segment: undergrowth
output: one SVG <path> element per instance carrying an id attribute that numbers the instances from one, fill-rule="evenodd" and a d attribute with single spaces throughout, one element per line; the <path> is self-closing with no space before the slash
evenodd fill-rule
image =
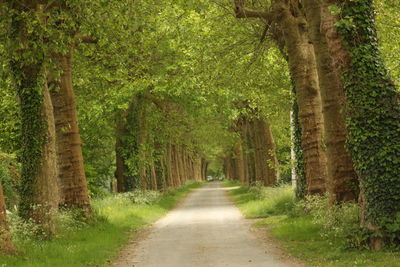
<path id="1" fill-rule="evenodd" d="M 391 267 L 400 266 L 400 252 L 396 248 L 381 252 L 370 251 L 365 245 L 365 236 L 359 225 L 359 206 L 355 203 L 346 203 L 332 207 L 329 202 L 327 197 L 316 196 L 310 197 L 303 201 L 296 201 L 293 189 L 289 186 L 282 186 L 271 188 L 257 187 L 239 187 L 230 191 L 231 196 L 246 218 L 263 218 L 254 224 L 259 227 L 265 227 L 272 236 L 282 243 L 282 248 L 313 266 L 370 266 L 380 266 Z M 231 182 L 225 182 L 225 186 L 231 187 L 238 184 Z"/>
<path id="2" fill-rule="evenodd" d="M 21 220 L 15 211 L 8 214 L 14 242 L 19 252 L 16 256 L 0 256 L 0 267 L 6 267 L 11 266 L 42 267 L 55 266 L 60 267 L 109 266 L 110 261 L 127 241 L 133 238 L 136 230 L 153 222 L 162 216 L 176 205 L 177 201 L 186 195 L 192 189 L 198 187 L 203 183 L 195 182 L 190 182 L 178 189 L 169 191 L 163 194 L 152 191 L 137 191 L 112 195 L 99 199 L 92 200 L 92 204 L 95 215 L 94 219 L 88 222 L 80 220 L 74 211 L 62 211 L 56 214 L 57 218 L 57 234 L 53 240 L 40 239 L 35 233 L 35 227 L 33 223 Z"/>

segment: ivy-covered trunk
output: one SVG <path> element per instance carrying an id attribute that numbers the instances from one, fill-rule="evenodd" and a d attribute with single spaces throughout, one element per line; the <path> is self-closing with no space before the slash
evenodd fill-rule
<path id="1" fill-rule="evenodd" d="M 340 74 L 333 64 L 329 51 L 327 41 L 321 26 L 325 22 L 321 18 L 321 12 L 325 5 L 321 1 L 313 0 L 304 0 L 304 5 L 310 34 L 310 38 L 313 43 L 318 71 L 319 84 L 321 95 L 324 124 L 324 142 L 326 146 L 328 185 L 331 198 L 333 202 L 354 200 L 358 198 L 358 178 L 353 167 L 353 162 L 349 152 L 345 146 L 347 134 L 345 123 L 345 113 L 343 112 L 345 105 L 345 100 L 343 84 Z"/>
<path id="2" fill-rule="evenodd" d="M 324 123 L 322 116 L 322 109 L 319 85 L 313 46 L 310 43 L 307 30 L 307 24 L 299 8 L 294 5 L 285 4 L 284 1 L 278 1 L 274 7 L 278 19 L 284 30 L 285 45 L 287 50 L 290 73 L 296 88 L 296 98 L 299 110 L 299 118 L 301 125 L 302 132 L 301 136 L 304 155 L 304 165 L 305 175 L 307 183 L 306 188 L 306 194 L 323 194 L 326 190 L 326 182 L 327 176 L 326 161 L 327 163 L 323 142 Z"/>
<path id="3" fill-rule="evenodd" d="M 41 30 L 44 20 L 40 15 L 44 6 L 35 2 L 22 1 L 9 3 L 12 14 L 9 51 L 10 55 L 10 65 L 20 102 L 21 116 L 21 145 L 20 158 L 22 165 L 21 173 L 20 198 L 19 214 L 26 220 L 31 219 L 42 227 L 42 231 L 50 237 L 55 231 L 54 212 L 57 211 L 59 198 L 58 194 L 57 177 L 55 131 L 54 124 L 53 109 L 45 77 L 44 63 L 46 56 L 44 48 L 43 34 Z M 38 24 L 32 30 L 28 30 L 30 23 Z"/>
<path id="4" fill-rule="evenodd" d="M 374 9 L 372 0 L 359 0 L 355 1 L 343 0 L 330 0 L 325 2 L 324 15 L 325 29 L 331 55 L 334 59 L 335 66 L 341 71 L 347 100 L 347 127 L 349 134 L 347 143 L 352 155 L 356 171 L 360 178 L 360 183 L 362 215 L 362 225 L 373 233 L 370 240 L 370 244 L 373 249 L 380 249 L 385 242 L 393 241 L 399 242 L 398 232 L 391 230 L 393 225 L 398 224 L 398 215 L 400 211 L 400 122 L 400 96 L 398 91 L 388 74 L 378 49 L 378 43 L 374 21 Z"/>
<path id="5" fill-rule="evenodd" d="M 61 72 L 59 81 L 50 81 L 56 87 L 51 91 L 51 95 L 54 111 L 57 140 L 57 149 L 59 172 L 59 179 L 61 200 L 59 205 L 69 208 L 74 208 L 78 209 L 87 217 L 91 216 L 91 209 L 89 199 L 86 177 L 84 169 L 82 150 L 82 143 L 79 132 L 76 107 L 75 96 L 73 89 L 72 78 L 72 47 L 67 54 L 63 55 L 59 54 L 53 56 Z"/>
<path id="6" fill-rule="evenodd" d="M 292 103 L 292 127 L 293 131 L 292 136 L 293 156 L 294 158 L 293 163 L 294 175 L 296 179 L 295 182 L 295 195 L 298 200 L 304 199 L 306 192 L 306 180 L 304 166 L 304 154 L 303 149 L 301 145 L 301 136 L 302 132 L 301 130 L 301 126 L 298 114 L 298 104 L 295 98 Z M 293 85 L 292 93 L 293 92 L 295 97 L 297 96 Z"/>
<path id="7" fill-rule="evenodd" d="M 19 96 L 21 100 L 22 128 L 22 149 L 21 160 L 22 162 L 20 196 L 21 196 L 19 211 L 20 215 L 26 219 L 33 219 L 36 223 L 41 225 L 43 230 L 47 235 L 51 235 L 55 233 L 55 225 L 54 216 L 57 211 L 59 202 L 56 144 L 56 138 L 52 105 L 50 95 L 44 80 L 38 77 L 34 80 L 26 79 L 22 79 L 19 91 Z M 30 87 L 36 83 L 43 84 L 42 88 Z"/>
<path id="8" fill-rule="evenodd" d="M 9 227 L 7 220 L 6 211 L 6 209 L 2 185 L 0 180 L 0 255 L 4 253 L 5 254 L 11 254 L 15 252 L 15 248 L 12 242 L 11 235 Z"/>

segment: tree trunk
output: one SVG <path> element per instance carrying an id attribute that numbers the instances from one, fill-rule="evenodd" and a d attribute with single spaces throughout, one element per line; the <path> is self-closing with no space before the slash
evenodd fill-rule
<path id="1" fill-rule="evenodd" d="M 81 210 L 86 217 L 91 217 L 91 212 L 86 177 L 84 169 L 82 150 L 82 142 L 80 137 L 77 119 L 75 96 L 73 89 L 72 78 L 72 47 L 66 55 L 55 55 L 54 57 L 62 71 L 59 83 L 52 81 L 57 85 L 56 89 L 51 91 L 51 95 L 54 111 L 57 140 L 57 148 L 59 172 L 60 195 L 61 197 L 60 205 L 70 208 L 77 208 Z"/>
<path id="2" fill-rule="evenodd" d="M 344 108 L 345 100 L 343 84 L 340 74 L 334 67 L 325 35 L 321 31 L 321 9 L 324 4 L 320 1 L 314 0 L 304 0 L 304 5 L 309 27 L 310 37 L 314 47 L 316 57 L 321 95 L 323 112 L 323 117 L 325 122 L 324 133 L 324 137 L 326 148 L 329 192 L 333 194 L 331 196 L 333 201 L 345 201 L 358 199 L 358 179 L 353 167 L 353 162 L 350 154 L 345 147 L 347 133 L 345 123 L 345 117 Z"/>
<path id="3" fill-rule="evenodd" d="M 240 144 L 237 144 L 235 148 L 235 160 L 234 158 L 235 166 L 235 174 L 236 178 L 240 183 L 244 184 L 245 182 L 245 175 L 244 162 L 243 157 L 244 159 L 242 148 Z"/>
<path id="4" fill-rule="evenodd" d="M 168 187 L 170 187 L 174 188 L 178 185 L 176 185 L 175 177 L 175 173 L 173 161 L 173 157 L 172 144 L 168 143 L 167 146 L 167 153 L 165 169 L 167 170 L 168 176 L 167 174 Z"/>
<path id="5" fill-rule="evenodd" d="M 7 220 L 6 212 L 6 208 L 4 199 L 3 190 L 1 183 L 0 184 L 0 255 L 3 254 L 11 254 L 15 253 L 15 248 L 12 242 L 10 231 Z"/>
<path id="6" fill-rule="evenodd" d="M 243 132 L 244 136 L 244 140 L 246 144 L 247 149 L 246 154 L 247 162 L 248 176 L 249 184 L 251 185 L 255 185 L 256 181 L 256 168 L 255 145 L 255 144 L 254 121 L 252 120 L 246 119 L 245 127 Z"/>
<path id="7" fill-rule="evenodd" d="M 13 33 L 10 37 L 14 45 L 10 47 L 10 67 L 13 74 L 20 102 L 21 114 L 21 154 L 20 159 L 22 164 L 21 175 L 19 215 L 26 220 L 33 219 L 35 223 L 40 224 L 43 232 L 50 237 L 55 231 L 54 211 L 57 211 L 59 197 L 58 193 L 54 119 L 51 101 L 45 79 L 43 58 L 45 54 L 43 50 L 44 45 L 41 40 L 41 33 L 35 29 L 28 31 L 26 25 L 26 18 L 17 17 L 23 12 L 29 17 L 41 7 L 27 3 L 16 3 L 10 7 L 15 13 L 12 19 Z"/>
<path id="8" fill-rule="evenodd" d="M 280 2 L 275 8 L 277 17 L 283 28 L 285 42 L 288 54 L 288 60 L 290 72 L 295 85 L 296 91 L 297 101 L 299 108 L 299 114 L 302 130 L 302 145 L 304 152 L 304 164 L 307 183 L 306 194 L 323 194 L 326 190 L 326 183 L 327 175 L 326 162 L 327 162 L 322 139 L 324 128 L 322 114 L 321 99 L 319 91 L 318 77 L 313 47 L 309 42 L 306 22 L 300 11 L 293 7 Z"/>
<path id="9" fill-rule="evenodd" d="M 202 175 L 201 173 L 202 179 L 203 181 L 206 180 L 207 173 L 208 163 L 203 157 L 202 160 L 201 166 L 202 171 Z"/>
<path id="10" fill-rule="evenodd" d="M 56 141 L 53 112 L 53 109 L 46 82 L 39 82 L 40 78 L 31 73 L 25 73 L 23 76 L 29 79 L 20 79 L 20 85 L 19 92 L 22 114 L 22 154 L 21 159 L 22 163 L 20 192 L 21 198 L 19 211 L 22 218 L 29 219 L 33 219 L 36 223 L 41 225 L 44 232 L 50 236 L 55 233 L 54 214 L 57 210 L 59 199 L 59 195 L 57 179 L 57 168 Z M 35 87 L 42 85 L 42 90 Z M 33 103 L 36 99 L 37 103 Z"/>
<path id="11" fill-rule="evenodd" d="M 374 9 L 371 0 L 349 1 L 328 0 L 324 2 L 322 9 L 322 29 L 327 39 L 330 55 L 333 60 L 333 65 L 339 76 L 343 78 L 346 97 L 346 108 L 348 136 L 348 146 L 354 162 L 354 166 L 360 180 L 360 198 L 362 202 L 362 225 L 374 233 L 370 240 L 372 249 L 381 249 L 384 241 L 379 235 L 394 235 L 390 233 L 383 233 L 388 225 L 396 223 L 400 209 L 400 160 L 400 127 L 399 123 L 400 115 L 400 94 L 388 74 L 379 52 L 374 21 Z M 333 15 L 329 9 L 329 5 L 337 5 L 341 7 L 340 18 L 345 18 L 352 23 L 350 28 L 337 16 Z"/>
<path id="12" fill-rule="evenodd" d="M 265 186 L 271 186 L 277 181 L 278 177 L 278 161 L 276 156 L 276 152 L 275 143 L 273 138 L 271 129 L 268 122 L 264 120 L 260 119 L 254 119 L 254 126 L 256 146 L 257 163 L 256 165 L 258 170 L 257 172 L 258 176 L 257 180 L 262 181 Z"/>
<path id="13" fill-rule="evenodd" d="M 157 183 L 157 177 L 155 167 L 153 164 L 152 166 L 150 166 L 151 183 L 151 188 L 149 189 L 154 190 L 158 190 Z"/>

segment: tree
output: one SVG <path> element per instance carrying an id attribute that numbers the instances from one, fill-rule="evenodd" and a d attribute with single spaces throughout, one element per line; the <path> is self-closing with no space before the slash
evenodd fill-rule
<path id="1" fill-rule="evenodd" d="M 327 8 L 323 1 L 307 0 L 303 3 L 311 40 L 314 48 L 317 66 L 321 94 L 323 115 L 325 123 L 324 132 L 324 142 L 326 146 L 327 164 L 329 190 L 332 201 L 343 201 L 356 200 L 358 197 L 358 178 L 353 167 L 353 162 L 350 153 L 345 146 L 347 131 L 345 124 L 345 113 L 343 111 L 346 105 L 346 100 L 341 75 L 335 67 L 329 51 L 328 45 L 323 28 L 326 24 L 325 22 L 326 16 L 322 15 L 322 10 Z"/>
<path id="2" fill-rule="evenodd" d="M 20 101 L 21 112 L 22 144 L 21 159 L 22 163 L 21 180 L 21 200 L 19 212 L 26 219 L 32 218 L 36 223 L 41 224 L 45 233 L 49 235 L 54 234 L 55 228 L 52 213 L 57 210 L 58 200 L 56 157 L 54 119 L 51 100 L 45 79 L 45 45 L 43 41 L 44 37 L 42 33 L 44 5 L 39 3 L 27 1 L 22 1 L 18 3 L 10 2 L 8 7 L 12 15 L 11 20 L 10 45 L 10 67 L 13 74 L 15 85 Z M 33 23 L 39 26 L 32 28 Z"/>
<path id="3" fill-rule="evenodd" d="M 85 173 L 84 168 L 82 152 L 81 148 L 82 142 L 80 138 L 78 125 L 75 99 L 75 95 L 73 90 L 72 73 L 72 59 L 73 47 L 71 46 L 68 50 L 67 54 L 57 54 L 53 56 L 56 62 L 57 67 L 61 69 L 61 74 L 59 80 L 51 80 L 49 84 L 54 85 L 51 95 L 54 111 L 57 141 L 58 169 L 59 174 L 58 178 L 60 187 L 60 205 L 69 208 L 75 208 L 81 210 L 84 216 L 91 217 L 91 211 Z"/>
<path id="4" fill-rule="evenodd" d="M 400 126 L 398 122 L 400 114 L 399 93 L 392 80 L 388 75 L 378 48 L 378 43 L 374 18 L 374 8 L 371 0 L 359 0 L 357 1 L 326 1 L 327 4 L 323 10 L 326 23 L 325 32 L 328 42 L 330 55 L 334 60 L 334 65 L 342 76 L 347 100 L 346 106 L 348 137 L 348 146 L 353 158 L 355 169 L 360 179 L 361 206 L 363 210 L 362 221 L 365 228 L 374 232 L 371 241 L 372 248 L 379 249 L 383 246 L 384 240 L 394 234 L 389 230 L 391 224 L 395 223 L 396 215 L 399 211 L 400 204 L 398 196 L 400 192 L 400 185 L 399 181 L 400 163 L 398 159 L 400 155 Z"/>
<path id="5" fill-rule="evenodd" d="M 282 37 L 288 58 L 290 73 L 296 88 L 296 97 L 299 109 L 299 115 L 302 132 L 302 146 L 304 153 L 304 167 L 307 184 L 306 190 L 307 194 L 323 194 L 326 189 L 327 173 L 326 164 L 327 160 L 323 146 L 323 142 L 322 138 L 324 130 L 324 122 L 322 116 L 322 108 L 318 77 L 313 46 L 308 39 L 307 22 L 299 7 L 299 3 L 288 3 L 285 1 L 274 1 L 269 12 L 249 10 L 245 8 L 243 0 L 235 1 L 235 7 L 236 17 L 241 18 L 261 18 L 265 20 L 267 27 L 274 23 L 278 23 L 281 30 Z"/>

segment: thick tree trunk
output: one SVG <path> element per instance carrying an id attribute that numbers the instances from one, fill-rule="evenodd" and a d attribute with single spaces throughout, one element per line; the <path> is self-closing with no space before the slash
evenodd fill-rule
<path id="1" fill-rule="evenodd" d="M 12 242 L 11 235 L 9 227 L 7 220 L 6 212 L 6 208 L 4 199 L 3 190 L 1 183 L 0 184 L 0 255 L 3 254 L 10 254 L 15 253 L 15 248 Z"/>
<path id="2" fill-rule="evenodd" d="M 345 123 L 345 115 L 344 110 L 345 100 L 343 84 L 340 74 L 334 67 L 325 35 L 321 30 L 323 21 L 321 20 L 322 12 L 321 8 L 325 4 L 320 1 L 314 0 L 304 0 L 304 5 L 309 27 L 310 37 L 314 47 L 317 64 L 322 103 L 324 122 L 325 120 L 324 137 L 326 148 L 329 191 L 333 201 L 345 201 L 358 199 L 358 179 L 353 167 L 353 162 L 350 154 L 345 147 L 347 133 Z"/>
<path id="3" fill-rule="evenodd" d="M 40 82 L 40 78 L 29 72 L 24 74 L 24 78 L 20 82 L 19 95 L 21 100 L 22 118 L 22 141 L 23 145 L 21 158 L 22 164 L 20 193 L 21 197 L 19 211 L 22 218 L 29 219 L 33 219 L 36 223 L 41 225 L 43 232 L 50 236 L 55 233 L 55 222 L 54 213 L 57 212 L 59 201 L 59 195 L 57 177 L 57 167 L 56 138 L 53 113 L 53 109 L 46 82 Z M 36 109 L 35 104 L 31 102 L 36 100 L 39 101 L 40 108 Z M 41 92 L 35 86 L 43 85 Z"/>
<path id="4" fill-rule="evenodd" d="M 399 124 L 400 112 L 400 94 L 388 74 L 379 52 L 374 21 L 374 11 L 372 0 L 348 1 L 326 0 L 322 8 L 322 30 L 327 39 L 330 55 L 333 60 L 333 65 L 339 76 L 343 78 L 346 97 L 346 108 L 348 136 L 348 146 L 354 162 L 354 166 L 360 180 L 360 200 L 363 211 L 361 220 L 363 226 L 374 233 L 371 237 L 370 244 L 373 249 L 381 249 L 385 241 L 381 236 L 394 234 L 384 232 L 388 225 L 396 223 L 400 209 L 400 160 L 400 128 Z M 344 17 L 352 22 L 350 30 L 339 17 L 332 14 L 328 8 L 332 5 L 340 5 L 340 17 Z"/>
<path id="5" fill-rule="evenodd" d="M 326 190 L 327 171 L 326 162 L 327 162 L 322 138 L 324 130 L 322 114 L 321 99 L 319 91 L 318 77 L 313 47 L 309 42 L 306 22 L 300 11 L 295 10 L 282 2 L 275 7 L 279 21 L 283 28 L 285 42 L 288 54 L 289 69 L 296 88 L 296 93 L 299 110 L 299 116 L 302 128 L 302 145 L 304 152 L 304 157 L 305 173 L 307 181 L 307 194 L 324 194 Z"/>
<path id="6" fill-rule="evenodd" d="M 36 182 L 34 186 L 36 190 L 34 198 L 34 207 L 32 207 L 32 217 L 36 223 L 41 224 L 47 233 L 54 234 L 56 230 L 55 219 L 55 213 L 57 212 L 60 198 L 57 179 L 58 175 L 57 160 L 56 137 L 55 122 L 53 114 L 53 108 L 50 95 L 46 83 L 43 89 L 43 96 L 42 115 L 47 123 L 46 136 L 46 140 L 43 147 L 40 167 L 36 178 Z"/>
<path id="7" fill-rule="evenodd" d="M 276 152 L 275 143 L 273 138 L 271 129 L 268 122 L 264 120 L 258 119 L 254 119 L 255 144 L 256 166 L 256 170 L 257 180 L 262 182 L 266 186 L 271 186 L 277 181 L 278 177 L 278 161 L 276 156 Z"/>
<path id="8" fill-rule="evenodd" d="M 34 28 L 32 32 L 27 30 L 25 18 L 18 17 L 19 13 L 24 13 L 29 16 L 42 6 L 25 3 L 14 3 L 10 6 L 16 13 L 12 18 L 13 34 L 10 36 L 14 44 L 10 49 L 10 55 L 14 55 L 10 60 L 10 67 L 13 73 L 21 109 L 21 154 L 20 159 L 22 164 L 21 175 L 19 215 L 26 220 L 32 219 L 35 223 L 40 224 L 43 232 L 49 236 L 55 233 L 55 225 L 54 214 L 57 210 L 59 197 L 57 183 L 56 148 L 53 109 L 45 79 L 43 61 L 45 55 L 41 41 L 41 33 Z M 29 54 L 29 59 L 23 56 Z"/>
<path id="9" fill-rule="evenodd" d="M 83 161 L 82 148 L 82 143 L 79 132 L 76 107 L 75 96 L 73 89 L 72 78 L 72 47 L 66 55 L 56 55 L 55 58 L 62 71 L 59 82 L 53 82 L 58 85 L 58 89 L 50 91 L 53 104 L 57 138 L 57 148 L 59 172 L 59 177 L 61 200 L 60 205 L 70 208 L 77 208 L 81 210 L 85 216 L 90 217 L 92 212 L 90 206 L 88 190 Z"/>

